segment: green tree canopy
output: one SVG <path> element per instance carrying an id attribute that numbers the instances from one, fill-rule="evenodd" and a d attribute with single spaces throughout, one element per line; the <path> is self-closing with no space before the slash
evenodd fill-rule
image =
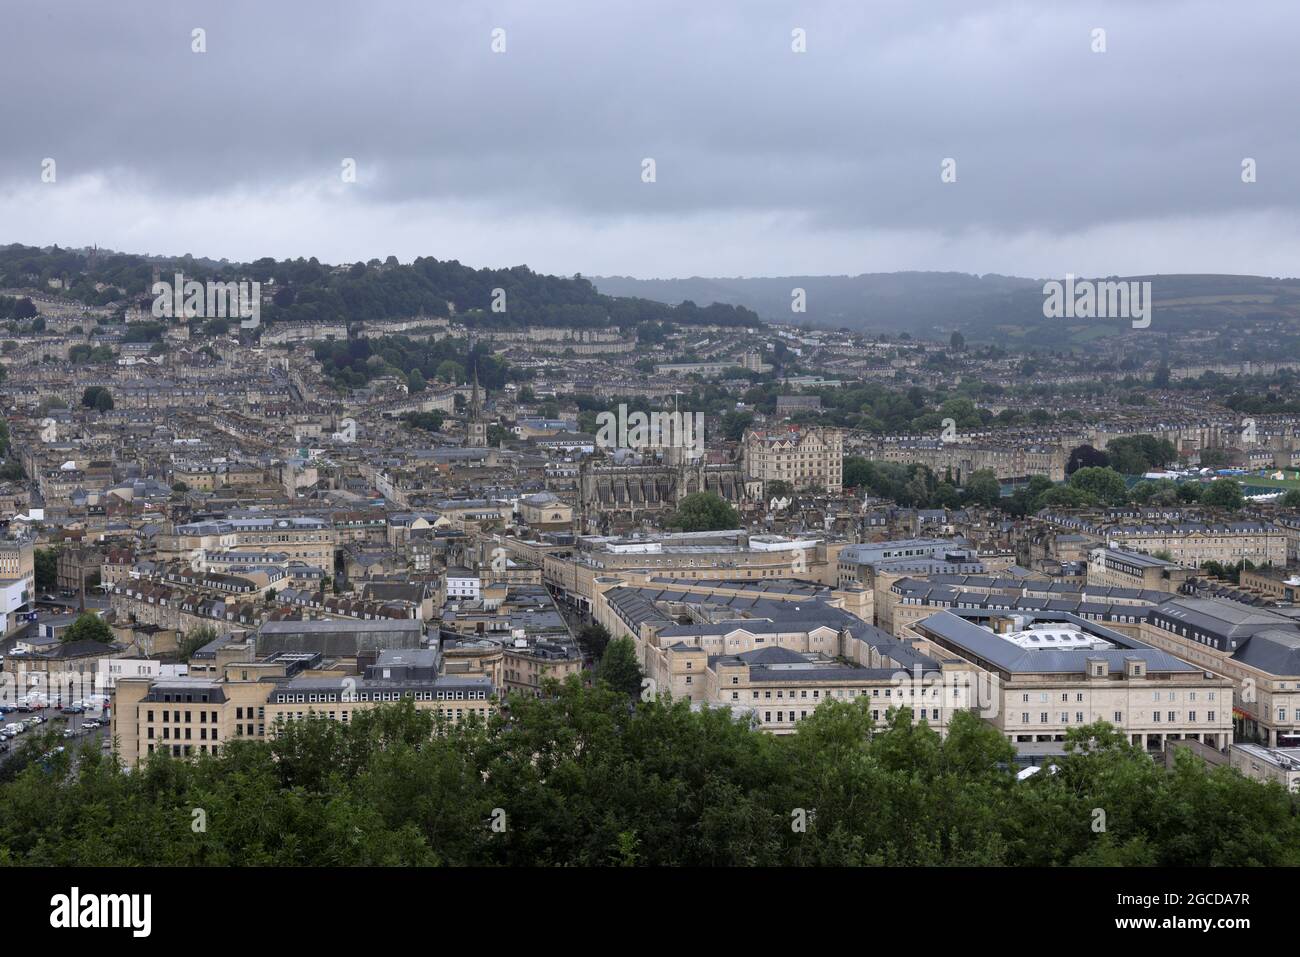
<path id="1" fill-rule="evenodd" d="M 188 662 L 191 656 L 198 650 L 218 637 L 216 627 L 209 625 L 200 625 L 189 630 L 178 644 L 178 655 L 182 661 Z"/>
<path id="2" fill-rule="evenodd" d="M 987 507 L 992 507 L 999 502 L 1001 495 L 1001 486 L 994 471 L 990 469 L 983 469 L 974 471 L 967 481 L 963 491 L 966 503 Z"/>
<path id="3" fill-rule="evenodd" d="M 890 711 L 882 728 L 871 718 L 876 699 L 826 700 L 784 737 L 757 731 L 729 709 L 693 709 L 688 701 L 655 699 L 630 707 L 626 692 L 572 677 L 563 684 L 549 683 L 543 697 L 514 696 L 508 714 L 451 725 L 408 701 L 359 712 L 346 724 L 319 718 L 288 722 L 273 740 L 225 741 L 220 754 L 179 761 L 162 750 L 125 775 L 111 756 L 90 745 L 40 760 L 56 738 L 27 740 L 24 753 L 0 766 L 0 866 L 413 866 L 992 866 L 1283 866 L 1300 864 L 1300 821 L 1285 787 L 1249 780 L 1231 767 L 1209 768 L 1185 750 L 1168 770 L 1103 723 L 1073 729 L 1053 772 L 1018 781 L 1011 746 L 997 730 L 970 712 L 956 713 L 943 737 L 905 708 Z M 189 827 L 196 806 L 208 812 L 204 832 Z M 492 830 L 495 808 L 505 814 L 505 830 Z M 1105 830 L 1095 829 L 1097 807 L 1105 810 Z"/>
<path id="4" fill-rule="evenodd" d="M 692 532 L 735 529 L 741 524 L 736 510 L 716 493 L 708 492 L 695 492 L 683 498 L 676 510 L 665 522 L 668 527 L 680 529 L 686 532 Z"/>
<path id="5" fill-rule="evenodd" d="M 112 631 L 102 618 L 92 612 L 83 612 L 65 631 L 59 639 L 63 642 L 68 643 L 87 640 L 110 644 L 115 640 Z"/>
<path id="6" fill-rule="evenodd" d="M 642 690 L 643 672 L 638 662 L 635 644 L 631 636 L 625 636 L 609 641 L 596 671 L 596 677 L 607 684 L 613 689 L 633 697 L 639 697 Z"/>
<path id="7" fill-rule="evenodd" d="M 1138 475 L 1168 465 L 1177 459 L 1177 452 L 1173 444 L 1167 439 L 1160 439 L 1147 434 L 1132 436 L 1124 436 L 1111 440 L 1107 445 L 1107 454 L 1110 460 L 1110 467 L 1123 474 Z"/>
<path id="8" fill-rule="evenodd" d="M 34 551 L 34 569 L 36 589 L 41 592 L 49 592 L 57 587 L 57 562 L 59 550 L 57 547 L 37 547 Z"/>
<path id="9" fill-rule="evenodd" d="M 1070 487 L 1091 496 L 1095 501 L 1108 505 L 1118 505 L 1126 503 L 1129 497 L 1127 487 L 1122 476 L 1115 469 L 1107 468 L 1085 467 L 1076 471 L 1070 476 L 1069 483 Z"/>
<path id="10" fill-rule="evenodd" d="M 1240 509 L 1244 504 L 1244 498 L 1240 483 L 1233 479 L 1221 478 L 1211 482 L 1203 492 L 1200 500 L 1203 505 L 1230 510 Z"/>
<path id="11" fill-rule="evenodd" d="M 586 653 L 596 659 L 602 658 L 612 638 L 610 632 L 602 624 L 595 622 L 591 622 L 579 629 L 576 638 Z"/>
<path id="12" fill-rule="evenodd" d="M 112 410 L 114 406 L 111 394 L 107 388 L 100 386 L 89 386 L 83 392 L 81 402 L 82 406 L 101 412 Z"/>
<path id="13" fill-rule="evenodd" d="M 443 412 L 435 410 L 428 412 L 414 412 L 405 414 L 401 419 L 413 428 L 429 432 L 440 432 L 446 419 Z"/>
<path id="14" fill-rule="evenodd" d="M 1071 475 L 1080 468 L 1091 467 L 1105 468 L 1111 464 L 1108 454 L 1100 451 L 1085 443 L 1072 449 L 1068 458 L 1065 470 L 1067 476 Z"/>

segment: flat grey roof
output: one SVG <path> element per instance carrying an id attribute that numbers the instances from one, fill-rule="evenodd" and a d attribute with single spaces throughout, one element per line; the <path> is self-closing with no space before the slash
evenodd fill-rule
<path id="1" fill-rule="evenodd" d="M 916 626 L 926 633 L 942 639 L 949 644 L 1010 673 L 1086 673 L 1088 660 L 1105 660 L 1113 671 L 1124 667 L 1126 661 L 1136 658 L 1145 662 L 1149 673 L 1172 672 L 1189 673 L 1201 670 L 1173 656 L 1074 615 L 1064 614 L 1035 615 L 1036 620 L 1051 620 L 1069 623 L 1085 633 L 1094 635 L 1118 646 L 1108 650 L 1027 649 L 1005 639 L 973 621 L 968 617 L 987 617 L 987 612 L 941 611 L 918 622 Z"/>
<path id="2" fill-rule="evenodd" d="M 432 649 L 388 649 L 380 652 L 376 660 L 376 665 L 401 665 L 428 668 L 437 667 L 437 651 Z"/>

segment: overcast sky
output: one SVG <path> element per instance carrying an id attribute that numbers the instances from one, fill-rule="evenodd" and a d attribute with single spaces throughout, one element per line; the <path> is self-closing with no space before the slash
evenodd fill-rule
<path id="1" fill-rule="evenodd" d="M 934 269 L 1041 276 L 1174 272 L 1300 275 L 1300 124 L 1296 123 L 1300 5 L 1296 0 L 1071 0 L 854 0 L 795 2 L 760 0 L 523 0 L 491 3 L 451 0 L 40 0 L 0 0 L 0 242 L 103 246 L 128 251 L 232 258 L 316 256 L 326 262 L 427 255 L 479 265 L 528 265 L 547 272 L 659 277 L 818 274 Z M 956 160 L 956 183 L 941 183 L 941 162 Z M 1257 162 L 1257 182 L 1242 183 L 1242 160 Z M 192 52 L 194 29 L 206 30 L 206 53 Z M 806 53 L 791 50 L 794 29 L 806 30 Z M 656 182 L 642 182 L 643 159 L 654 159 Z M 342 163 L 356 161 L 356 183 L 343 183 Z M 56 182 L 41 182 L 45 158 L 54 159 Z M 505 53 L 491 50 L 496 28 L 504 29 Z M 1093 52 L 1096 28 L 1104 29 L 1105 52 Z"/>

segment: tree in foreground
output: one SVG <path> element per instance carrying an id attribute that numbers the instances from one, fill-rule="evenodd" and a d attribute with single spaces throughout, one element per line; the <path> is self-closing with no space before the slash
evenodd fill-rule
<path id="1" fill-rule="evenodd" d="M 0 866 L 205 865 L 817 866 L 1292 865 L 1300 862 L 1300 823 L 1292 797 L 1281 785 L 1255 783 L 1227 766 L 1210 769 L 1185 750 L 1168 771 L 1104 722 L 1072 730 L 1057 768 L 1018 782 L 1012 747 L 998 731 L 970 712 L 956 713 L 943 737 L 907 709 L 891 710 L 883 727 L 871 718 L 872 699 L 827 700 L 785 737 L 754 731 L 745 715 L 658 697 L 629 709 L 627 695 L 603 682 L 587 687 L 577 675 L 545 686 L 543 698 L 511 697 L 503 713 L 453 726 L 408 701 L 361 712 L 348 724 L 315 718 L 287 723 L 272 741 L 229 741 L 219 755 L 179 761 L 160 751 L 127 775 L 95 746 L 51 754 L 58 734 L 37 732 L 0 769 Z M 193 808 L 206 809 L 206 831 L 191 830 Z"/>

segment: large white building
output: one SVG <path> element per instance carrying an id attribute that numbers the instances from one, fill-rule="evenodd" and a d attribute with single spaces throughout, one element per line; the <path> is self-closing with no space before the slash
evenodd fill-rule
<path id="1" fill-rule="evenodd" d="M 1132 743 L 1154 751 L 1163 749 L 1165 741 L 1191 739 L 1221 751 L 1233 741 L 1232 684 L 1228 679 L 1102 625 L 1071 614 L 1049 611 L 1004 611 L 985 609 L 955 609 L 936 613 L 911 626 L 926 641 L 921 650 L 940 660 L 955 656 L 986 672 L 997 695 L 985 703 L 981 715 L 1003 733 L 1025 758 L 1060 754 L 1067 732 L 1103 720 L 1126 734 Z"/>

